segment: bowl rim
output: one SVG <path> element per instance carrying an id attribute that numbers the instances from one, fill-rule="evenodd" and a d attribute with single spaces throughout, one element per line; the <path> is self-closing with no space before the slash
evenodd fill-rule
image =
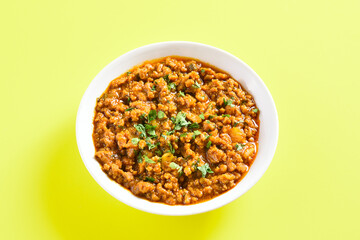
<path id="1" fill-rule="evenodd" d="M 226 51 L 206 44 L 196 42 L 184 41 L 166 41 L 164 42 L 159 42 L 146 45 L 136 48 L 121 55 L 104 67 L 94 78 L 90 83 L 83 95 L 78 108 L 76 119 L 76 136 L 78 149 L 83 162 L 90 174 L 99 185 L 108 193 L 115 198 L 123 203 L 136 209 L 155 214 L 174 216 L 199 214 L 200 213 L 207 212 L 223 206 L 237 199 L 244 194 L 259 181 L 268 168 L 274 156 L 277 147 L 279 134 L 279 123 L 277 110 L 274 101 L 270 92 L 263 81 L 255 71 L 243 61 L 237 57 Z M 210 205 L 209 203 L 207 209 L 195 207 L 211 202 L 214 198 L 215 199 L 225 195 L 226 193 L 230 192 L 246 178 L 246 176 L 234 187 L 228 191 L 218 196 L 207 201 L 189 205 L 175 205 L 173 206 L 162 203 L 152 202 L 145 200 L 162 208 L 165 207 L 162 210 L 145 207 L 141 204 L 135 203 L 115 195 L 108 185 L 102 182 L 90 165 L 89 161 L 85 157 L 84 150 L 80 141 L 80 134 L 79 130 L 81 124 L 79 120 L 84 108 L 86 102 L 85 97 L 99 75 L 107 71 L 117 62 L 136 52 L 158 47 L 163 45 L 190 45 L 200 47 L 204 47 L 221 53 L 243 65 L 243 67 L 257 78 L 258 82 L 265 91 L 269 98 L 271 107 L 272 107 L 275 119 L 274 120 L 275 136 L 273 136 L 274 143 L 272 148 L 270 150 L 269 156 L 261 169 L 261 171 L 257 173 L 252 182 L 242 189 L 242 191 L 227 198 L 224 198 L 221 203 Z M 171 208 L 176 209 L 178 207 L 190 209 L 181 212 L 168 210 Z M 114 182 L 109 177 L 108 180 Z M 238 78 L 233 80 L 235 80 L 239 82 Z M 129 191 L 123 187 L 119 184 L 119 186 Z M 210 61 L 209 64 L 213 65 Z M 167 55 L 171 56 L 172 54 Z"/>

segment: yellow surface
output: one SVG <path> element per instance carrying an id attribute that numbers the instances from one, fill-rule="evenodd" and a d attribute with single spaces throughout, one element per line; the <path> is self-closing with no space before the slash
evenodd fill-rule
<path id="1" fill-rule="evenodd" d="M 0 128 L 1 132 L 0 215 L 0 239 L 256 239 L 359 239 L 360 199 L 359 114 L 360 94 L 360 1 L 330 1 L 290 0 L 258 1 L 197 1 L 193 0 L 173 1 L 118 1 L 4 1 L 0 8 L 1 36 L 1 109 Z M 103 67 L 120 55 L 139 46 L 168 40 L 184 40 L 206 43 L 229 51 L 249 64 L 262 78 L 273 95 L 279 113 L 280 127 L 279 145 L 272 163 L 262 179 L 247 193 L 229 205 L 208 213 L 183 217 L 168 217 L 149 214 L 128 207 L 110 196 L 95 182 L 85 168 L 78 153 L 75 137 L 75 116 L 82 95 L 90 82 Z"/>

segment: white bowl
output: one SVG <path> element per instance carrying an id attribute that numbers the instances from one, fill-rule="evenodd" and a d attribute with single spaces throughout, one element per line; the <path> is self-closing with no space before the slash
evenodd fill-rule
<path id="1" fill-rule="evenodd" d="M 185 215 L 196 214 L 212 210 L 220 207 L 231 202 L 239 197 L 251 188 L 263 175 L 272 160 L 277 145 L 278 137 L 278 118 L 276 108 L 270 93 L 265 85 L 258 75 L 247 65 L 242 61 L 229 53 L 214 47 L 198 43 L 190 42 L 162 42 L 141 47 L 131 51 L 117 58 L 104 68 L 94 79 L 90 84 L 82 99 L 78 110 L 76 122 L 76 134 L 78 147 L 83 161 L 89 172 L 101 187 L 118 200 L 130 206 L 150 213 L 166 215 Z M 112 80 L 136 65 L 143 63 L 144 61 L 172 55 L 183 56 L 195 58 L 219 68 L 227 72 L 245 88 L 255 99 L 257 106 L 260 110 L 260 122 L 259 145 L 257 156 L 247 175 L 231 190 L 211 200 L 193 205 L 178 205 L 172 206 L 161 203 L 151 202 L 134 196 L 131 192 L 112 180 L 102 171 L 100 166 L 94 157 L 95 151 L 92 137 L 94 110 L 96 102 L 96 98 L 102 94 Z"/>

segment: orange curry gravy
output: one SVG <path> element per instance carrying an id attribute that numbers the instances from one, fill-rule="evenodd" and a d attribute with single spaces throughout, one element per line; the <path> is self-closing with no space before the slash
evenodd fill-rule
<path id="1" fill-rule="evenodd" d="M 171 56 L 146 62 L 128 71 L 112 81 L 104 93 L 98 98 L 95 110 L 93 139 L 96 151 L 95 157 L 109 177 L 139 197 L 155 202 L 160 202 L 171 205 L 187 205 L 209 200 L 233 188 L 247 173 L 257 154 L 259 126 L 259 111 L 252 96 L 245 90 L 228 74 L 210 65 L 195 59 Z"/>

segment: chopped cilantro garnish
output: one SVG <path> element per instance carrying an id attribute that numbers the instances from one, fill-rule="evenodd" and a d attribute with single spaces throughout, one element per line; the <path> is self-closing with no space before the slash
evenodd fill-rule
<path id="1" fill-rule="evenodd" d="M 186 131 L 184 134 L 183 132 L 180 136 L 180 137 L 184 137 L 187 136 L 188 133 Z"/>
<path id="2" fill-rule="evenodd" d="M 142 163 L 143 161 L 142 157 L 143 159 L 143 157 L 141 152 L 139 152 L 138 156 L 137 154 L 137 159 L 138 163 Z"/>
<path id="3" fill-rule="evenodd" d="M 207 118 L 211 119 L 215 117 L 214 115 L 209 115 L 209 117 Z"/>
<path id="4" fill-rule="evenodd" d="M 184 97 L 186 95 L 181 91 L 179 91 L 179 96 Z"/>
<path id="5" fill-rule="evenodd" d="M 156 90 L 156 86 L 154 84 L 153 87 L 152 86 L 151 90 L 154 91 Z"/>
<path id="6" fill-rule="evenodd" d="M 206 140 L 212 135 L 207 135 L 205 139 Z"/>
<path id="7" fill-rule="evenodd" d="M 175 169 L 177 169 L 179 173 L 181 172 L 183 167 L 181 166 L 180 166 L 174 162 L 172 162 L 169 164 L 170 168 Z"/>
<path id="8" fill-rule="evenodd" d="M 201 132 L 197 130 L 195 131 L 194 132 L 192 138 L 195 139 L 196 137 L 197 136 L 201 134 Z"/>
<path id="9" fill-rule="evenodd" d="M 176 130 L 170 130 L 169 132 L 168 130 L 166 134 L 168 135 L 172 135 L 175 131 Z"/>
<path id="10" fill-rule="evenodd" d="M 241 121 L 235 121 L 234 123 L 234 127 L 236 127 L 239 123 L 243 123 L 245 121 L 239 120 Z"/>
<path id="11" fill-rule="evenodd" d="M 176 117 L 175 122 L 175 130 L 180 130 L 181 128 L 186 126 L 190 124 L 187 120 L 186 122 L 186 113 L 180 112 L 179 112 Z"/>
<path id="12" fill-rule="evenodd" d="M 135 109 L 134 107 L 131 107 L 127 109 L 126 108 L 125 112 L 128 111 Z"/>
<path id="13" fill-rule="evenodd" d="M 213 173 L 213 172 L 209 166 L 208 163 L 203 164 L 205 165 L 199 167 L 198 165 L 197 169 L 202 173 L 202 176 L 203 178 L 206 177 L 207 172 L 208 173 Z"/>
<path id="14" fill-rule="evenodd" d="M 165 117 L 165 113 L 164 112 L 160 110 L 158 113 L 158 118 L 161 119 Z"/>
<path id="15" fill-rule="evenodd" d="M 173 155 L 175 152 L 175 151 L 171 143 L 170 142 L 168 143 L 170 150 L 170 151 Z"/>
<path id="16" fill-rule="evenodd" d="M 244 144 L 236 144 L 235 147 L 235 149 L 239 151 L 240 150 L 246 145 Z"/>
<path id="17" fill-rule="evenodd" d="M 205 119 L 204 114 L 203 113 L 198 116 L 203 120 Z"/>
<path id="18" fill-rule="evenodd" d="M 132 144 L 137 145 L 139 143 L 140 139 L 138 138 L 132 138 L 132 141 L 131 139 Z"/>
<path id="19" fill-rule="evenodd" d="M 156 119 L 157 114 L 156 110 L 151 110 L 148 115 L 148 122 L 150 122 Z"/>
<path id="20" fill-rule="evenodd" d="M 232 107 L 234 107 L 233 100 L 229 99 L 230 100 L 225 100 L 225 98 L 223 98 L 224 106 L 228 106 L 228 105 Z"/>
<path id="21" fill-rule="evenodd" d="M 166 75 L 163 77 L 165 80 L 169 80 L 168 75 Z"/>
<path id="22" fill-rule="evenodd" d="M 141 138 L 145 138 L 146 136 L 145 128 L 144 125 L 140 124 L 135 124 L 134 126 L 137 131 L 140 132 L 140 136 Z"/>
<path id="23" fill-rule="evenodd" d="M 128 70 L 127 75 L 130 75 L 132 73 L 129 71 Z"/>
<path id="24" fill-rule="evenodd" d="M 156 180 L 152 177 L 145 177 L 145 181 L 153 182 Z"/>
<path id="25" fill-rule="evenodd" d="M 255 113 L 259 112 L 258 111 L 257 107 L 256 109 L 255 107 L 252 111 Z"/>
<path id="26" fill-rule="evenodd" d="M 222 117 L 230 117 L 230 115 L 228 114 L 223 114 Z"/>
<path id="27" fill-rule="evenodd" d="M 160 156 L 162 155 L 162 151 L 160 150 L 156 150 L 155 153 Z"/>
<path id="28" fill-rule="evenodd" d="M 194 88 L 200 88 L 201 87 L 199 83 L 197 82 L 196 82 L 191 86 Z"/>
<path id="29" fill-rule="evenodd" d="M 190 129 L 194 129 L 199 128 L 199 124 L 197 123 L 193 123 L 189 125 L 188 128 Z"/>
<path id="30" fill-rule="evenodd" d="M 207 145 L 206 143 L 206 148 L 210 148 L 210 147 L 212 143 L 211 141 L 208 141 Z"/>
<path id="31" fill-rule="evenodd" d="M 201 69 L 201 73 L 204 73 L 205 71 L 205 69 Z"/>
<path id="32" fill-rule="evenodd" d="M 145 124 L 145 129 L 146 129 L 148 134 L 152 137 L 157 137 L 156 132 L 155 133 L 156 126 L 151 125 L 149 124 Z"/>
<path id="33" fill-rule="evenodd" d="M 174 83 L 169 83 L 168 85 L 168 89 L 171 90 L 172 89 L 176 89 L 176 84 Z"/>
<path id="34" fill-rule="evenodd" d="M 152 160 L 145 155 L 144 154 L 144 159 L 146 163 L 154 163 L 156 162 Z"/>
<path id="35" fill-rule="evenodd" d="M 145 140 L 149 150 L 150 150 L 156 147 L 156 145 L 152 143 L 151 142 L 151 138 L 149 137 L 148 136 Z"/>

